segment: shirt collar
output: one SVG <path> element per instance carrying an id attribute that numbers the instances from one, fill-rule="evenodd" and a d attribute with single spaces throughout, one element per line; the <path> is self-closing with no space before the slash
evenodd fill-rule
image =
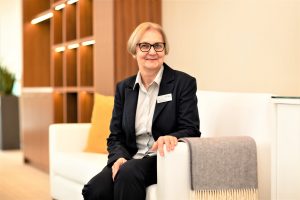
<path id="1" fill-rule="evenodd" d="M 164 69 L 164 66 L 162 66 L 156 76 L 152 83 L 150 84 L 151 86 L 154 82 L 159 86 L 161 82 Z M 137 84 L 142 85 L 141 75 L 140 71 L 139 71 L 136 77 L 136 78 L 133 89 L 134 90 Z"/>

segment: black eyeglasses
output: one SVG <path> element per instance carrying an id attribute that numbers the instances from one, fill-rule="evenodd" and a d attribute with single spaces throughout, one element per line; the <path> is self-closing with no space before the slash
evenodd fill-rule
<path id="1" fill-rule="evenodd" d="M 142 52 L 149 52 L 149 51 L 151 48 L 152 46 L 156 52 L 161 52 L 163 51 L 165 47 L 165 43 L 160 42 L 152 44 L 144 42 L 145 43 L 139 43 L 137 44 Z"/>

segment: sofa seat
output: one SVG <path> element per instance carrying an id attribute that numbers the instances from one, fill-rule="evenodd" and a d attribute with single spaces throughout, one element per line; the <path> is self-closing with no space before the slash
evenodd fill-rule
<path id="1" fill-rule="evenodd" d="M 87 183 L 91 178 L 97 174 L 106 166 L 107 162 L 107 154 L 92 153 L 84 152 L 62 152 L 56 155 L 56 159 L 52 163 L 52 168 L 53 178 L 63 181 L 63 179 L 67 180 L 71 182 L 75 182 L 78 183 L 79 187 Z M 146 191 L 147 195 L 146 200 L 156 200 L 156 191 L 157 185 L 155 184 L 148 187 Z"/>
<path id="2" fill-rule="evenodd" d="M 56 159 L 52 162 L 53 170 L 57 175 L 65 178 L 69 180 L 77 182 L 81 184 L 86 184 L 91 178 L 97 174 L 106 166 L 107 162 L 107 154 L 103 154 L 83 152 L 62 152 L 58 154 L 57 153 Z"/>
<path id="3" fill-rule="evenodd" d="M 50 126 L 49 143 L 50 141 L 50 185 L 52 198 L 58 200 L 82 200 L 83 198 L 81 194 L 82 189 L 85 184 L 105 167 L 107 163 L 107 154 L 91 153 L 83 151 L 88 137 L 88 132 L 91 124 L 87 123 L 77 124 L 56 124 Z M 146 200 L 157 200 L 157 185 L 155 184 L 147 187 L 146 192 L 147 195 Z"/>

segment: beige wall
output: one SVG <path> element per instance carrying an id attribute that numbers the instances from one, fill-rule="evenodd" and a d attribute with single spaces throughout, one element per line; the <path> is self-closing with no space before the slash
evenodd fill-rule
<path id="1" fill-rule="evenodd" d="M 20 88 L 22 73 L 22 14 L 22 1 L 18 0 L 0 0 L 0 61 L 8 67 L 8 69 L 16 75 L 16 81 L 12 92 L 16 95 L 20 95 Z"/>
<path id="2" fill-rule="evenodd" d="M 170 54 L 165 61 L 175 68 L 191 74 L 198 79 L 198 89 L 208 90 L 227 91 L 250 92 L 268 92 L 280 95 L 300 95 L 300 0 L 163 0 L 163 26 L 167 33 L 171 48 Z"/>

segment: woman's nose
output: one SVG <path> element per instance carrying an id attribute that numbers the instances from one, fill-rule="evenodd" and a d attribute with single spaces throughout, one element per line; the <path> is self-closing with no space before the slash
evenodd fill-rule
<path id="1" fill-rule="evenodd" d="M 154 46 L 151 46 L 150 50 L 147 52 L 150 54 L 156 54 L 156 52 L 154 48 Z"/>

